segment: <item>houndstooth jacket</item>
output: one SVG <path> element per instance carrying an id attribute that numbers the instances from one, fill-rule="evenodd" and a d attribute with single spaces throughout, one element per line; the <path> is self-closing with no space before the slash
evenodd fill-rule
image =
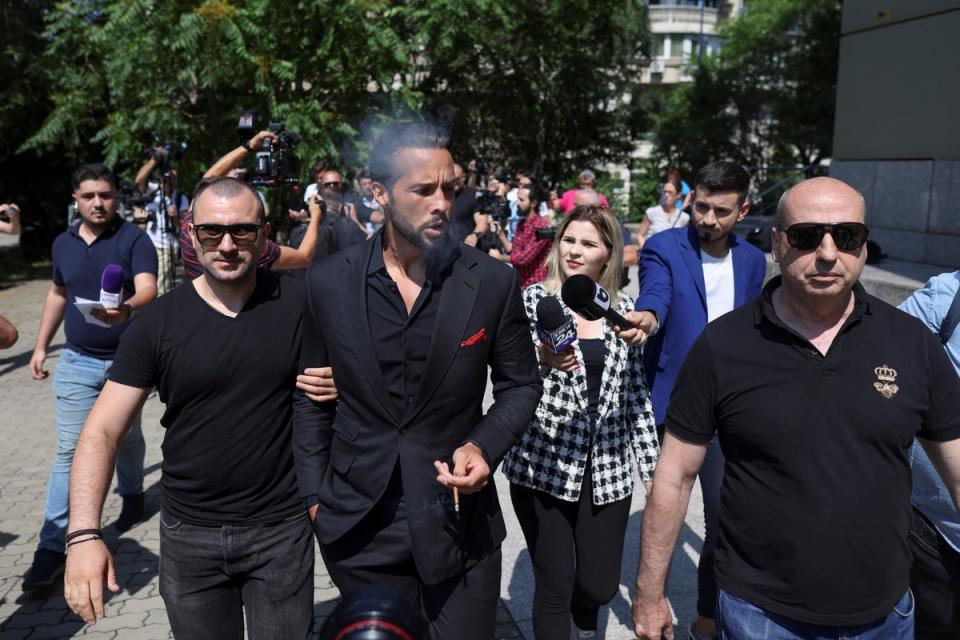
<path id="1" fill-rule="evenodd" d="M 608 324 L 603 323 L 603 336 L 605 351 L 597 423 L 590 425 L 587 413 L 587 384 L 584 366 L 569 374 L 551 368 L 543 383 L 543 393 L 534 418 L 519 443 L 508 452 L 503 464 L 504 473 L 511 482 L 542 491 L 566 501 L 579 501 L 588 455 L 592 454 L 593 505 L 605 505 L 632 495 L 633 477 L 631 457 L 635 460 L 643 481 L 651 480 L 659 449 L 651 402 L 643 371 L 640 347 L 630 347 L 616 337 Z M 541 284 L 535 284 L 523 290 L 523 299 L 535 343 L 539 342 L 534 325 L 537 304 L 547 293 Z M 621 315 L 633 309 L 633 301 L 621 294 L 616 306 Z M 582 363 L 583 357 L 578 344 L 574 343 L 577 358 Z M 558 297 L 567 314 L 573 315 Z"/>

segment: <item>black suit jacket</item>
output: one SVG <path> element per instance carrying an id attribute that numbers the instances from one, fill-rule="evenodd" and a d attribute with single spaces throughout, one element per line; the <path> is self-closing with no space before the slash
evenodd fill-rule
<path id="1" fill-rule="evenodd" d="M 383 495 L 399 458 L 414 558 L 421 578 L 430 585 L 456 575 L 495 549 L 506 535 L 494 482 L 475 495 L 461 495 L 461 517 L 454 516 L 450 491 L 437 483 L 433 460 L 450 461 L 453 452 L 468 440 L 479 444 L 493 469 L 528 427 L 542 392 L 533 345 L 514 270 L 465 245 L 443 287 L 435 332 L 420 388 L 406 416 L 398 416 L 383 381 L 367 324 L 366 269 L 371 251 L 381 250 L 380 233 L 371 239 L 311 265 L 307 277 L 306 306 L 300 368 L 331 365 L 339 393 L 338 401 L 317 405 L 298 392 L 295 398 L 293 451 L 303 499 L 319 502 L 315 526 L 321 545 L 336 541 L 358 524 Z M 485 416 L 481 410 L 490 365 L 495 402 Z"/>

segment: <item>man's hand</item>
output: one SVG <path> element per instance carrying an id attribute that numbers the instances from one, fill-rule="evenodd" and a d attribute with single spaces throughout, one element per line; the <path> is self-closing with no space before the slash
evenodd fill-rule
<path id="1" fill-rule="evenodd" d="M 479 492 L 488 484 L 491 471 L 479 447 L 472 443 L 467 443 L 457 449 L 453 454 L 454 470 L 451 475 L 447 462 L 434 461 L 435 468 L 438 474 L 437 481 L 442 485 L 451 489 L 456 487 L 465 494 L 471 494 Z"/>
<path id="2" fill-rule="evenodd" d="M 288 209 L 288 214 L 291 219 L 297 222 L 302 222 L 310 220 L 310 215 L 308 211 L 304 209 L 299 210 L 293 209 Z"/>
<path id="3" fill-rule="evenodd" d="M 626 342 L 631 346 L 638 346 L 644 342 L 658 330 L 658 323 L 655 315 L 649 311 L 632 311 L 627 313 L 624 317 L 627 321 L 633 323 L 636 327 L 621 329 L 618 327 L 614 327 L 614 331 L 618 338 Z"/>
<path id="4" fill-rule="evenodd" d="M 111 326 L 116 326 L 128 321 L 132 316 L 132 312 L 131 307 L 127 304 L 122 304 L 118 307 L 113 309 L 92 309 L 90 313 L 94 317 Z"/>
<path id="5" fill-rule="evenodd" d="M 110 591 L 116 593 L 120 591 L 111 554 L 101 539 L 74 545 L 68 553 L 64 577 L 64 596 L 71 610 L 78 614 L 86 623 L 93 624 L 104 617 L 104 582 Z"/>
<path id="6" fill-rule="evenodd" d="M 339 397 L 331 367 L 322 367 L 320 368 L 306 368 L 303 373 L 297 376 L 296 387 L 304 392 L 309 399 L 315 402 L 326 402 L 335 400 Z"/>
<path id="7" fill-rule="evenodd" d="M 277 137 L 272 131 L 264 130 L 257 133 L 248 143 L 251 149 L 255 151 L 260 149 L 263 144 L 263 142 L 266 138 L 270 138 L 272 141 L 276 141 Z"/>
<path id="8" fill-rule="evenodd" d="M 662 636 L 667 640 L 673 640 L 672 614 L 670 606 L 665 596 L 661 595 L 657 598 L 644 598 L 639 590 L 633 597 L 632 608 L 632 619 L 635 626 L 635 635 L 642 640 L 660 640 Z"/>
<path id="9" fill-rule="evenodd" d="M 34 350 L 34 351 L 29 364 L 31 376 L 36 380 L 42 380 L 47 378 L 50 374 L 44 369 L 44 365 L 46 357 L 46 350 L 38 348 Z"/>
<path id="10" fill-rule="evenodd" d="M 563 351 L 558 354 L 547 348 L 541 343 L 539 346 L 540 358 L 542 362 L 557 370 L 569 373 L 578 369 L 580 365 L 576 357 L 573 345 L 566 347 Z"/>

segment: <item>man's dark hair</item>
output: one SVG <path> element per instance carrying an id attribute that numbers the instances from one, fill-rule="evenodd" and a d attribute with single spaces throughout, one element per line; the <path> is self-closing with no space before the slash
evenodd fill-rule
<path id="1" fill-rule="evenodd" d="M 745 168 L 736 162 L 724 160 L 712 162 L 704 166 L 697 174 L 695 180 L 695 187 L 701 187 L 713 192 L 737 191 L 739 204 L 743 203 L 749 190 L 750 182 L 750 174 Z"/>
<path id="2" fill-rule="evenodd" d="M 194 221 L 196 217 L 198 199 L 202 193 L 209 190 L 221 197 L 232 198 L 237 196 L 245 191 L 249 192 L 257 203 L 258 221 L 262 224 L 266 219 L 264 203 L 259 194 L 250 184 L 235 178 L 223 176 L 219 176 L 202 180 L 197 184 L 191 201 Z"/>
<path id="3" fill-rule="evenodd" d="M 88 180 L 106 180 L 115 190 L 117 186 L 116 178 L 111 168 L 101 163 L 92 163 L 83 165 L 75 170 L 71 176 L 71 184 L 74 191 L 78 189 L 81 183 Z"/>
<path id="4" fill-rule="evenodd" d="M 547 201 L 548 195 L 544 188 L 535 181 L 527 185 L 522 185 L 517 188 L 520 189 L 524 189 L 528 190 L 529 197 L 531 201 L 535 201 L 538 205 Z M 530 212 L 534 212 L 532 208 Z"/>
<path id="5" fill-rule="evenodd" d="M 373 145 L 369 160 L 369 172 L 372 179 L 388 187 L 399 178 L 394 165 L 394 157 L 398 151 L 405 149 L 447 149 L 449 145 L 449 136 L 447 131 L 436 125 L 422 121 L 410 121 L 391 124 L 379 135 Z"/>
<path id="6" fill-rule="evenodd" d="M 356 178 L 358 181 L 362 179 L 369 178 L 371 178 L 369 171 L 366 170 L 366 169 L 362 169 L 358 171 Z"/>

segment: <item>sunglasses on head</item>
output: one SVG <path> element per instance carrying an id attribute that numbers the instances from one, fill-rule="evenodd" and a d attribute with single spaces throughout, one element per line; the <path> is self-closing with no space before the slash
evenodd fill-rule
<path id="1" fill-rule="evenodd" d="M 248 246 L 254 244 L 258 234 L 263 224 L 244 224 L 227 225 L 213 224 L 200 224 L 194 225 L 194 232 L 201 245 L 208 248 L 218 247 L 225 233 L 229 234 L 234 244 L 238 246 Z"/>
<path id="2" fill-rule="evenodd" d="M 852 251 L 859 250 L 867 241 L 869 230 L 867 226 L 861 223 L 850 222 L 836 224 L 820 223 L 799 223 L 792 225 L 788 228 L 776 227 L 784 232 L 791 247 L 801 251 L 808 251 L 816 249 L 822 241 L 825 234 L 829 232 L 837 249 L 844 251 Z"/>

